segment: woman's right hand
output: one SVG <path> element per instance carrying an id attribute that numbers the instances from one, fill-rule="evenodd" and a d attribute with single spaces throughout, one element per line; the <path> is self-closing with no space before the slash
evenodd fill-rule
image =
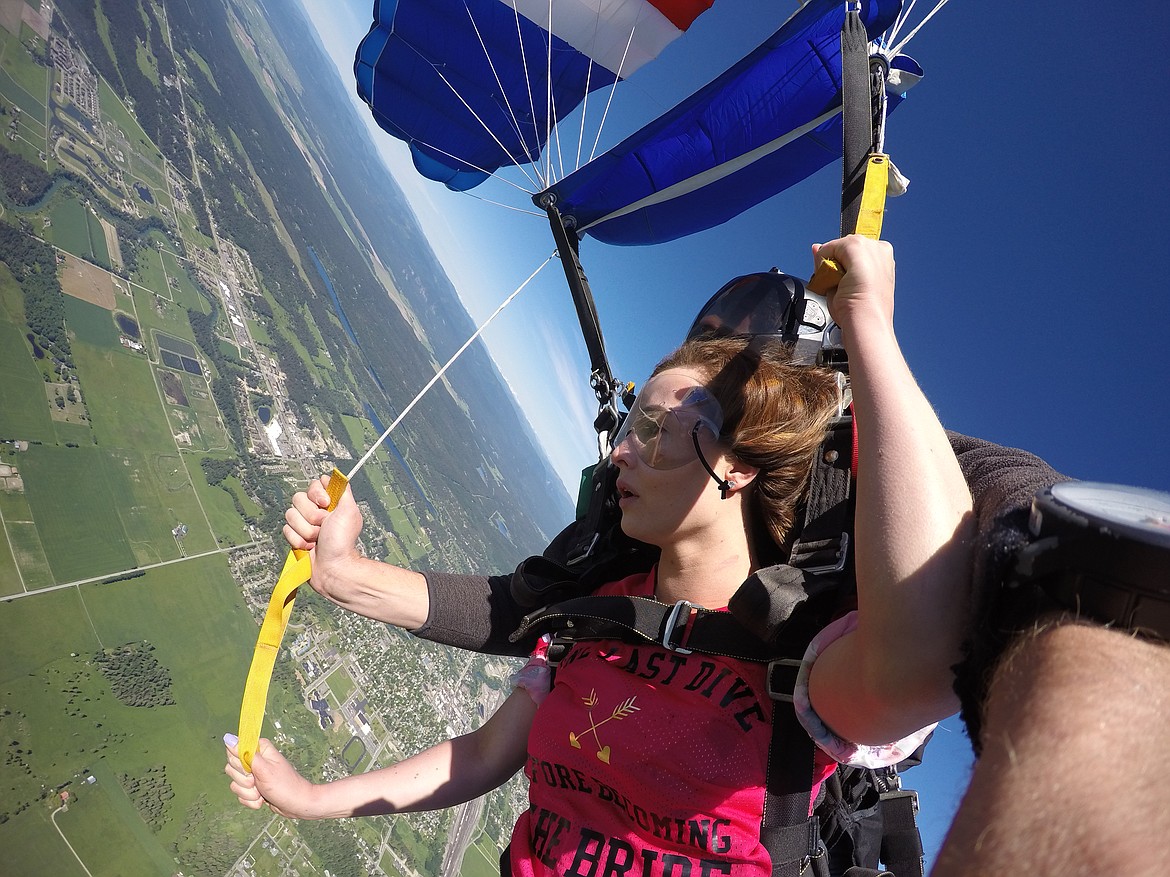
<path id="1" fill-rule="evenodd" d="M 252 760 L 252 773 L 247 772 L 238 754 L 238 742 L 235 735 L 227 734 L 224 738 L 227 756 L 225 774 L 231 779 L 230 788 L 242 806 L 252 809 L 259 809 L 266 805 L 280 815 L 294 819 L 317 818 L 311 811 L 314 785 L 299 774 L 267 738 L 262 738 Z"/>
<path id="2" fill-rule="evenodd" d="M 309 552 L 312 569 L 311 585 L 324 596 L 330 597 L 331 583 L 337 581 L 342 568 L 351 562 L 362 558 L 356 546 L 363 524 L 363 518 L 348 486 L 333 511 L 328 511 L 330 500 L 327 492 L 330 476 L 326 475 L 310 483 L 307 490 L 295 494 L 291 506 L 286 512 L 283 534 L 291 548 Z"/>

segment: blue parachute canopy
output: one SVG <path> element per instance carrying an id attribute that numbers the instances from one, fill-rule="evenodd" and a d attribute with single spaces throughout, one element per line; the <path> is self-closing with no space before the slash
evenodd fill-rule
<path id="1" fill-rule="evenodd" d="M 840 34 L 844 18 L 844 4 L 837 0 L 811 0 L 757 49 L 705 87 L 616 146 L 547 189 L 562 214 L 591 237 L 614 244 L 637 245 L 669 241 L 719 224 L 797 183 L 842 155 Z M 890 26 L 900 10 L 900 0 L 862 0 L 861 17 L 872 40 Z M 913 60 L 901 55 L 890 63 L 916 78 L 922 73 Z M 888 95 L 889 110 L 901 102 L 901 94 Z"/>
<path id="2" fill-rule="evenodd" d="M 358 92 L 384 130 L 409 143 L 418 172 L 458 190 L 473 188 L 502 166 L 537 162 L 554 124 L 580 104 L 586 94 L 631 74 L 684 32 L 714 0 L 607 0 L 604 11 L 580 0 L 374 0 L 372 28 L 359 45 L 354 66 Z"/>
<path id="3" fill-rule="evenodd" d="M 373 25 L 359 47 L 354 67 L 359 92 L 383 129 L 409 143 L 418 172 L 458 190 L 471 188 L 502 167 L 537 162 L 558 121 L 578 106 L 589 92 L 629 75 L 680 35 L 713 0 L 375 0 Z M 614 244 L 646 244 L 667 241 L 720 224 L 814 173 L 842 155 L 840 34 L 845 13 L 843 0 L 809 0 L 776 33 L 725 73 L 632 136 L 536 195 L 554 197 L 557 208 L 578 230 Z M 902 0 L 860 0 L 860 14 L 871 40 L 889 28 L 901 12 Z M 922 73 L 910 58 L 901 55 L 887 60 L 912 80 Z M 890 110 L 901 101 L 900 86 L 887 96 Z"/>

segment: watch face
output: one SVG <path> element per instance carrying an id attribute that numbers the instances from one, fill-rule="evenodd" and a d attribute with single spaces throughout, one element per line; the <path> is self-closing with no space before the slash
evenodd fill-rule
<path id="1" fill-rule="evenodd" d="M 1049 489 L 1053 499 L 1096 522 L 1107 524 L 1109 528 L 1145 541 L 1170 547 L 1170 493 L 1143 488 L 1092 482 L 1062 482 Z"/>

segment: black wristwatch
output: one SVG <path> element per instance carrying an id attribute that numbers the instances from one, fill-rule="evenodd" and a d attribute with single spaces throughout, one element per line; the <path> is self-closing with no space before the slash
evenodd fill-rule
<path id="1" fill-rule="evenodd" d="M 1091 482 L 1060 482 L 1034 497 L 1029 524 L 1034 541 L 1018 553 L 1015 573 L 1018 582 L 1034 582 L 1063 608 L 1096 620 L 1170 641 L 1170 493 L 1143 488 Z"/>

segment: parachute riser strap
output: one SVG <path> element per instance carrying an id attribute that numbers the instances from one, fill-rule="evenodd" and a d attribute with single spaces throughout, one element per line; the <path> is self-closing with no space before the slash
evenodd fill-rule
<path id="1" fill-rule="evenodd" d="M 858 203 L 864 176 L 866 159 L 874 147 L 873 113 L 869 61 L 869 38 L 858 10 L 851 7 L 846 14 L 841 33 L 841 73 L 843 146 L 841 220 L 841 235 L 851 234 L 856 228 Z"/>
<path id="2" fill-rule="evenodd" d="M 846 15 L 841 36 L 842 88 L 843 165 L 841 220 L 841 235 L 856 233 L 875 240 L 880 238 L 888 180 L 889 157 L 882 152 L 886 109 L 885 81 L 888 64 L 879 56 L 870 57 L 868 53 L 868 36 L 858 13 L 851 9 Z M 824 260 L 817 267 L 806 288 L 823 295 L 833 289 L 840 280 L 843 272 L 832 260 Z"/>
<path id="3" fill-rule="evenodd" d="M 575 234 L 571 234 L 555 203 L 556 195 L 546 192 L 534 196 L 534 203 L 546 211 L 556 246 L 577 314 L 583 337 L 589 354 L 591 367 L 591 384 L 599 402 L 599 411 L 595 426 L 598 432 L 613 432 L 616 428 L 616 384 L 608 360 L 592 293 L 578 254 L 579 243 Z"/>
<path id="4" fill-rule="evenodd" d="M 293 549 L 288 555 L 281 573 L 271 595 L 258 636 L 243 695 L 238 732 L 238 750 L 243 767 L 250 771 L 253 756 L 258 746 L 269 687 L 275 662 L 292 610 L 298 588 L 311 578 L 310 552 Z M 333 511 L 348 485 L 347 477 L 334 468 L 327 489 L 330 501 L 328 510 Z"/>
<path id="5" fill-rule="evenodd" d="M 880 858 L 887 869 L 900 877 L 924 877 L 924 851 L 920 832 L 916 819 L 919 807 L 917 792 L 899 788 L 880 793 L 880 806 L 883 825 Z"/>

